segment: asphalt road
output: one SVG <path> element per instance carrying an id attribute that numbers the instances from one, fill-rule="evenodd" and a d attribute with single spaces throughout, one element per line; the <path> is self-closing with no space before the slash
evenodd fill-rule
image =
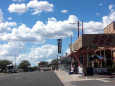
<path id="1" fill-rule="evenodd" d="M 74 86 L 115 86 L 115 78 L 107 78 L 109 79 L 104 79 L 92 80 L 78 81 L 74 81 L 70 83 Z"/>
<path id="2" fill-rule="evenodd" d="M 54 72 L 48 71 L 44 72 L 40 72 L 36 71 L 36 72 L 21 73 L 12 74 L 8 74 L 0 76 L 0 86 L 64 86 L 61 82 L 57 77 Z"/>

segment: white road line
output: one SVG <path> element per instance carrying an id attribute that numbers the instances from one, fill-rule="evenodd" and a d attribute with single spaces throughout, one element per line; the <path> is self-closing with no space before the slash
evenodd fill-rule
<path id="1" fill-rule="evenodd" d="M 97 80 L 104 82 L 111 82 L 111 81 L 103 79 L 94 79 Z"/>
<path id="2" fill-rule="evenodd" d="M 18 73 L 14 74 L 2 75 L 0 77 L 5 77 L 15 75 Z M 19 74 L 23 74 L 25 73 L 21 73 Z"/>
<path id="3" fill-rule="evenodd" d="M 107 78 L 96 78 L 98 79 L 95 78 L 91 79 L 90 77 L 90 79 L 86 77 L 85 79 L 79 79 L 75 81 L 85 81 L 92 80 L 96 80 L 104 82 L 112 82 L 106 79 L 109 79 Z"/>
<path id="4" fill-rule="evenodd" d="M 1 76 L 0 77 L 12 76 L 10 75 L 3 75 Z"/>
<path id="5" fill-rule="evenodd" d="M 104 82 L 112 82 L 108 80 L 105 80 L 105 78 L 99 79 L 89 79 L 85 78 L 87 79 L 81 79 L 77 81 L 83 81 L 92 80 L 96 80 Z"/>
<path id="6" fill-rule="evenodd" d="M 19 79 L 21 77 L 16 77 L 15 80 Z"/>

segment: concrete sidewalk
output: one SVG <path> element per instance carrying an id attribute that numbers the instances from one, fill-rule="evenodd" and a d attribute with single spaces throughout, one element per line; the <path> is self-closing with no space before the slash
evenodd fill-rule
<path id="1" fill-rule="evenodd" d="M 80 75 L 74 74 L 69 75 L 68 73 L 62 70 L 55 70 L 57 71 L 53 71 L 55 72 L 57 76 L 61 81 L 64 85 L 65 86 L 74 86 L 70 83 L 73 81 L 77 81 L 81 80 Z"/>
<path id="2" fill-rule="evenodd" d="M 93 80 L 106 80 L 111 78 L 115 78 L 115 77 L 112 76 L 115 76 L 115 75 L 98 75 L 88 76 L 84 76 L 77 74 L 69 74 L 66 72 L 62 70 L 57 70 L 55 71 L 54 71 L 59 79 L 60 79 L 65 86 L 73 86 L 71 83 L 71 82 L 76 81 L 80 81 Z"/>

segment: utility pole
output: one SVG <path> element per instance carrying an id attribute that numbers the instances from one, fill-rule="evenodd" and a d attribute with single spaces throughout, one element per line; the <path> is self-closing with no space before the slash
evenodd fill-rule
<path id="1" fill-rule="evenodd" d="M 72 45 L 72 33 L 71 35 L 71 47 Z"/>
<path id="2" fill-rule="evenodd" d="M 85 50 L 83 46 L 83 65 L 85 65 Z M 77 23 L 70 23 L 70 24 L 77 24 L 78 25 L 78 38 L 79 38 L 79 25 L 80 25 L 80 22 L 79 21 Z M 82 34 L 84 34 L 84 31 L 83 31 L 83 21 L 82 21 Z M 71 35 L 71 45 L 72 45 L 72 35 Z M 78 63 L 79 63 L 79 55 L 78 55 Z M 79 54 L 79 53 L 78 53 Z"/>
<path id="3" fill-rule="evenodd" d="M 84 34 L 83 27 L 83 20 L 82 23 L 82 34 Z"/>
<path id="4" fill-rule="evenodd" d="M 15 67 L 16 65 L 16 53 L 15 55 Z"/>
<path id="5" fill-rule="evenodd" d="M 78 22 L 78 39 L 79 37 L 79 20 Z"/>

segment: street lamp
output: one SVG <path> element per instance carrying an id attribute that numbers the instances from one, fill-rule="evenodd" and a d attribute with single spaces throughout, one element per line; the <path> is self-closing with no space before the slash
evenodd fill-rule
<path id="1" fill-rule="evenodd" d="M 71 24 L 77 24 L 78 26 L 78 39 L 79 37 L 79 26 L 80 22 L 79 21 L 76 23 L 68 23 Z M 82 23 L 82 35 L 83 33 L 83 21 Z M 71 36 L 71 46 L 72 44 L 72 34 Z"/>
<path id="2" fill-rule="evenodd" d="M 80 22 L 79 21 L 76 23 L 68 23 L 71 24 L 77 24 L 78 26 L 78 39 L 79 37 L 79 28 Z M 83 33 L 83 20 L 82 22 L 82 35 Z"/>

